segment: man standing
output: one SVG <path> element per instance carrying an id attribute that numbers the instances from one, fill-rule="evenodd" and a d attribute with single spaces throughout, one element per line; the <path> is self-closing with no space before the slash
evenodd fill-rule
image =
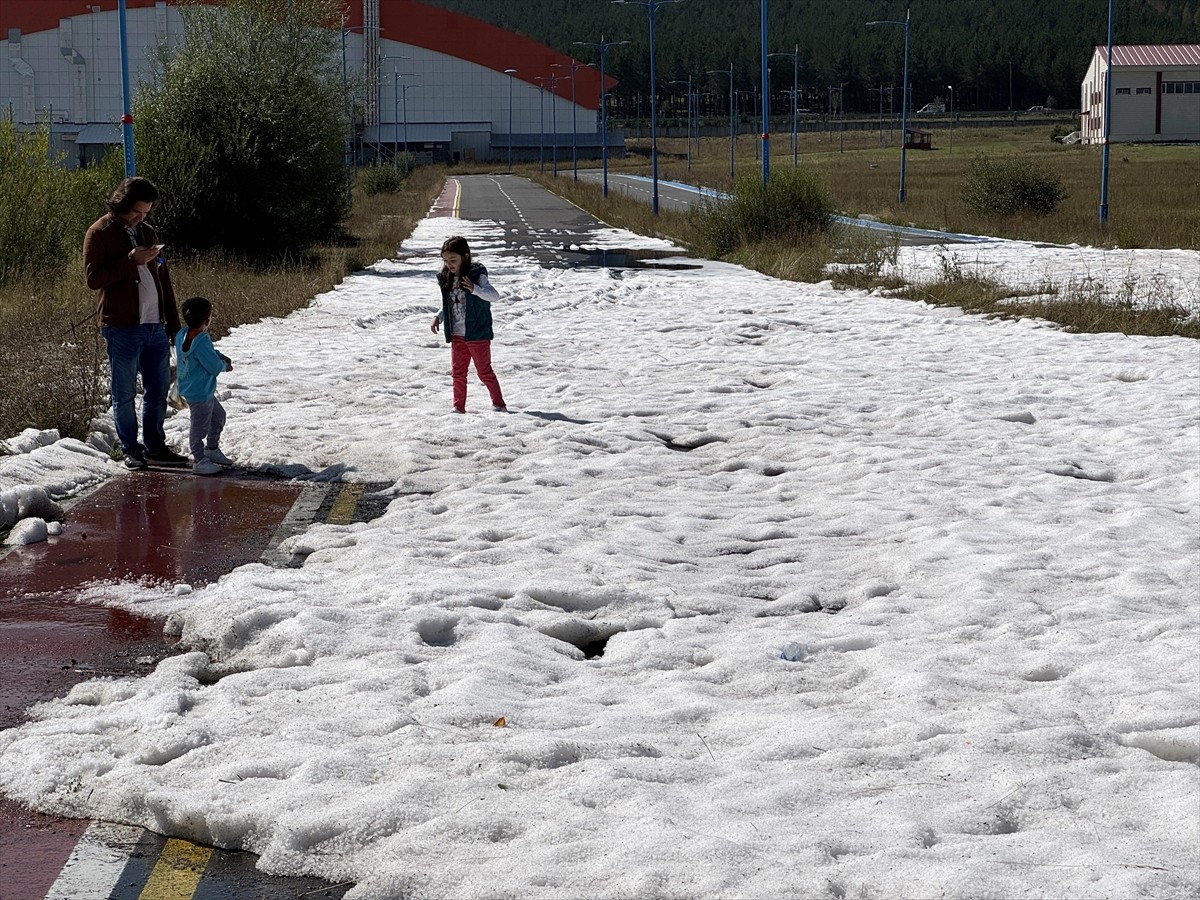
<path id="1" fill-rule="evenodd" d="M 158 465 L 184 466 L 188 459 L 166 447 L 164 425 L 170 376 L 169 343 L 180 326 L 175 296 L 155 230 L 144 221 L 158 199 L 157 187 L 147 179 L 136 177 L 122 180 L 107 201 L 109 212 L 88 228 L 83 247 L 86 282 L 97 294 L 99 323 L 106 344 L 111 373 L 111 398 L 115 428 L 129 469 L 145 469 L 148 461 Z M 142 443 L 139 439 L 135 402 L 137 377 L 140 372 L 144 393 L 142 405 Z"/>

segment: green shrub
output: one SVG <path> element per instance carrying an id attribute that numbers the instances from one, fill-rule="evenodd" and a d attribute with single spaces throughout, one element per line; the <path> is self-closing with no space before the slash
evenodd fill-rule
<path id="1" fill-rule="evenodd" d="M 190 3 L 179 7 L 186 24 L 184 43 L 163 53 L 161 79 L 141 89 L 135 107 L 139 172 L 158 184 L 162 197 L 154 216 L 162 234 L 173 246 L 204 250 L 215 247 L 251 257 L 273 256 L 302 249 L 335 233 L 349 209 L 343 160 L 347 106 L 341 71 L 338 32 L 325 26 L 340 19 L 340 6 L 333 0 L 230 0 L 218 6 Z"/>
<path id="2" fill-rule="evenodd" d="M 815 174 L 806 169 L 785 169 L 770 177 L 765 189 L 758 174 L 739 177 L 731 199 L 707 201 L 696 210 L 693 221 L 700 238 L 714 255 L 722 256 L 739 247 L 769 241 L 791 242 L 827 232 L 833 224 L 833 204 L 825 186 Z"/>
<path id="3" fill-rule="evenodd" d="M 963 183 L 962 197 L 966 206 L 978 214 L 986 216 L 1019 214 L 1048 215 L 1056 210 L 1059 204 L 1067 195 L 1058 176 L 1039 167 L 1025 157 L 987 157 L 979 156 L 972 161 Z"/>
<path id="4" fill-rule="evenodd" d="M 60 272 L 81 248 L 84 231 L 103 211 L 105 198 L 120 178 L 119 154 L 112 154 L 99 166 L 81 170 L 69 170 L 63 165 L 64 154 L 51 159 L 48 149 L 48 138 L 45 129 L 21 132 L 8 120 L 0 116 L 0 169 L 5 175 L 0 181 L 0 284 L 28 278 L 43 279 Z"/>
<path id="5" fill-rule="evenodd" d="M 361 169 L 358 175 L 359 183 L 366 194 L 370 196 L 382 193 L 397 193 L 401 188 L 405 171 L 389 163 L 380 163 Z"/>

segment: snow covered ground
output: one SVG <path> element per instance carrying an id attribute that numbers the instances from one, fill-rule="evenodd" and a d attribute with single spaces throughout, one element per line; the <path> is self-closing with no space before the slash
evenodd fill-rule
<path id="1" fill-rule="evenodd" d="M 1055 291 L 1063 299 L 1075 293 L 1100 296 L 1113 303 L 1126 303 L 1136 308 L 1177 307 L 1188 311 L 1191 317 L 1200 317 L 1200 253 L 1191 250 L 1165 249 L 1116 250 L 1072 245 L 1041 245 L 1023 241 L 992 239 L 978 243 L 965 244 L 900 246 L 895 264 L 885 268 L 883 273 L 919 283 L 954 274 L 987 278 L 1011 287 L 1029 290 Z"/>
<path id="2" fill-rule="evenodd" d="M 431 218 L 405 243 L 403 261 L 383 262 L 288 318 L 240 328 L 219 344 L 229 357 L 227 453 L 250 465 L 389 484 L 390 508 L 373 523 L 315 527 L 290 544 L 307 559 L 298 570 L 247 565 L 210 586 L 94 584 L 91 599 L 170 618 L 190 650 L 140 678 L 96 679 L 34 709 L 34 722 L 0 733 L 0 790 L 46 812 L 114 820 L 259 854 L 265 870 L 357 881 L 350 898 L 960 897 L 1193 898 L 1200 889 L 1200 351 L 1197 341 L 1066 334 L 1041 322 L 997 322 L 897 299 L 782 282 L 721 263 L 686 271 L 548 270 L 502 251 L 494 226 Z M 451 413 L 447 346 L 429 331 L 438 246 L 452 232 L 464 232 L 501 292 L 493 357 L 511 412 L 493 413 L 473 380 L 465 417 Z M 187 416 L 169 419 L 172 440 L 184 444 Z"/>

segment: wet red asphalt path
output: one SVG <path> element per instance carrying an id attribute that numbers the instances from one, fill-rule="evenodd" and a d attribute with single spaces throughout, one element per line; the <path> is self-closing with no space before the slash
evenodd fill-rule
<path id="1" fill-rule="evenodd" d="M 63 533 L 43 543 L 15 548 L 0 558 L 0 729 L 19 725 L 31 703 L 63 695 L 75 684 L 98 675 L 123 675 L 147 670 L 171 652 L 173 640 L 163 635 L 163 622 L 76 600 L 78 589 L 108 582 L 147 580 L 170 590 L 177 584 L 201 585 L 262 556 L 303 490 L 299 484 L 242 477 L 196 478 L 187 473 L 149 470 L 113 478 L 68 511 Z M 40 900 L 54 883 L 89 823 L 38 815 L 0 797 L 0 900 Z"/>

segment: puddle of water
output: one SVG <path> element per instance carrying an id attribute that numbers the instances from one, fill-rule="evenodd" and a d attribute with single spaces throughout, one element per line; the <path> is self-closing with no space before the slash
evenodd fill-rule
<path id="1" fill-rule="evenodd" d="M 679 251 L 615 248 L 607 249 L 581 247 L 577 249 L 564 248 L 562 252 L 576 258 L 570 259 L 567 265 L 573 268 L 584 267 L 607 268 L 639 268 L 669 270 L 678 270 L 701 269 L 701 264 L 681 261 L 687 259 Z M 664 260 L 674 260 L 671 262 L 661 262 Z"/>

